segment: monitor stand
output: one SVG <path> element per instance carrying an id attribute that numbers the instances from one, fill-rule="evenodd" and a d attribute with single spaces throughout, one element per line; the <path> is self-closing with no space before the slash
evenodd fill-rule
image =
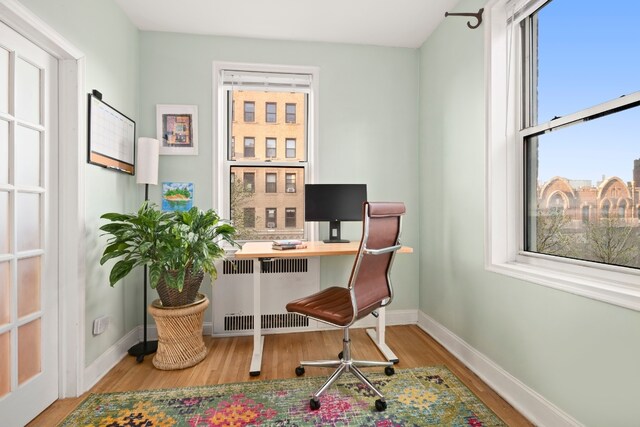
<path id="1" fill-rule="evenodd" d="M 330 238 L 322 241 L 325 243 L 348 243 L 351 241 L 341 239 L 341 232 L 340 221 L 329 221 L 329 230 Z"/>

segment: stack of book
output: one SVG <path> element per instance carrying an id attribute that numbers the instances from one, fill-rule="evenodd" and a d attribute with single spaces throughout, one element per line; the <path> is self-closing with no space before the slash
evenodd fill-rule
<path id="1" fill-rule="evenodd" d="M 300 240 L 273 240 L 272 248 L 277 250 L 298 249 L 303 249 L 307 247 L 306 243 Z"/>

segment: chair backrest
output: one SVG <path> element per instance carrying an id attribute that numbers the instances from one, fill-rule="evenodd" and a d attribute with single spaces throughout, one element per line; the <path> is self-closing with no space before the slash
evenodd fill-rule
<path id="1" fill-rule="evenodd" d="M 390 272 L 395 253 L 400 247 L 400 238 L 402 222 L 402 216 L 405 212 L 404 203 L 396 202 L 364 202 L 363 207 L 363 232 L 359 248 L 349 280 L 349 288 L 352 293 L 352 300 L 354 317 L 353 322 L 369 314 L 378 308 L 388 305 L 393 297 L 393 291 L 390 279 Z"/>

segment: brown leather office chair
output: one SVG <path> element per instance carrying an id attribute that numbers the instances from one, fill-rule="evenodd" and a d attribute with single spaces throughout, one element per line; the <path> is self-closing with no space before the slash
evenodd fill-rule
<path id="1" fill-rule="evenodd" d="M 405 211 L 404 203 L 366 202 L 363 206 L 363 233 L 347 287 L 333 286 L 307 297 L 290 302 L 286 307 L 287 311 L 301 314 L 343 329 L 344 333 L 342 352 L 338 356 L 341 360 L 304 361 L 295 369 L 298 376 L 305 374 L 304 366 L 337 368 L 319 390 L 314 393 L 310 401 L 310 408 L 315 410 L 320 407 L 319 397 L 345 372 L 350 372 L 378 396 L 375 405 L 378 411 L 384 411 L 387 405 L 384 396 L 364 375 L 358 367 L 385 367 L 386 375 L 394 375 L 393 362 L 367 361 L 353 360 L 351 354 L 349 328 L 358 320 L 389 304 L 394 296 L 390 279 L 390 271 L 396 251 L 402 247 L 399 240 L 401 229 L 401 218 Z"/>

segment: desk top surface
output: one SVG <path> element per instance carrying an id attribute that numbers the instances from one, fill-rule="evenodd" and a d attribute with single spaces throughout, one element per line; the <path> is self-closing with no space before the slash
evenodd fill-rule
<path id="1" fill-rule="evenodd" d="M 242 248 L 235 253 L 235 258 L 240 259 L 265 258 L 276 258 L 322 256 L 343 255 L 353 255 L 357 253 L 360 242 L 360 240 L 347 243 L 325 243 L 318 241 L 304 242 L 308 247 L 301 249 L 273 250 L 271 241 L 257 242 L 247 242 L 243 244 Z M 404 246 L 397 252 L 402 253 L 413 253 L 413 248 Z"/>

